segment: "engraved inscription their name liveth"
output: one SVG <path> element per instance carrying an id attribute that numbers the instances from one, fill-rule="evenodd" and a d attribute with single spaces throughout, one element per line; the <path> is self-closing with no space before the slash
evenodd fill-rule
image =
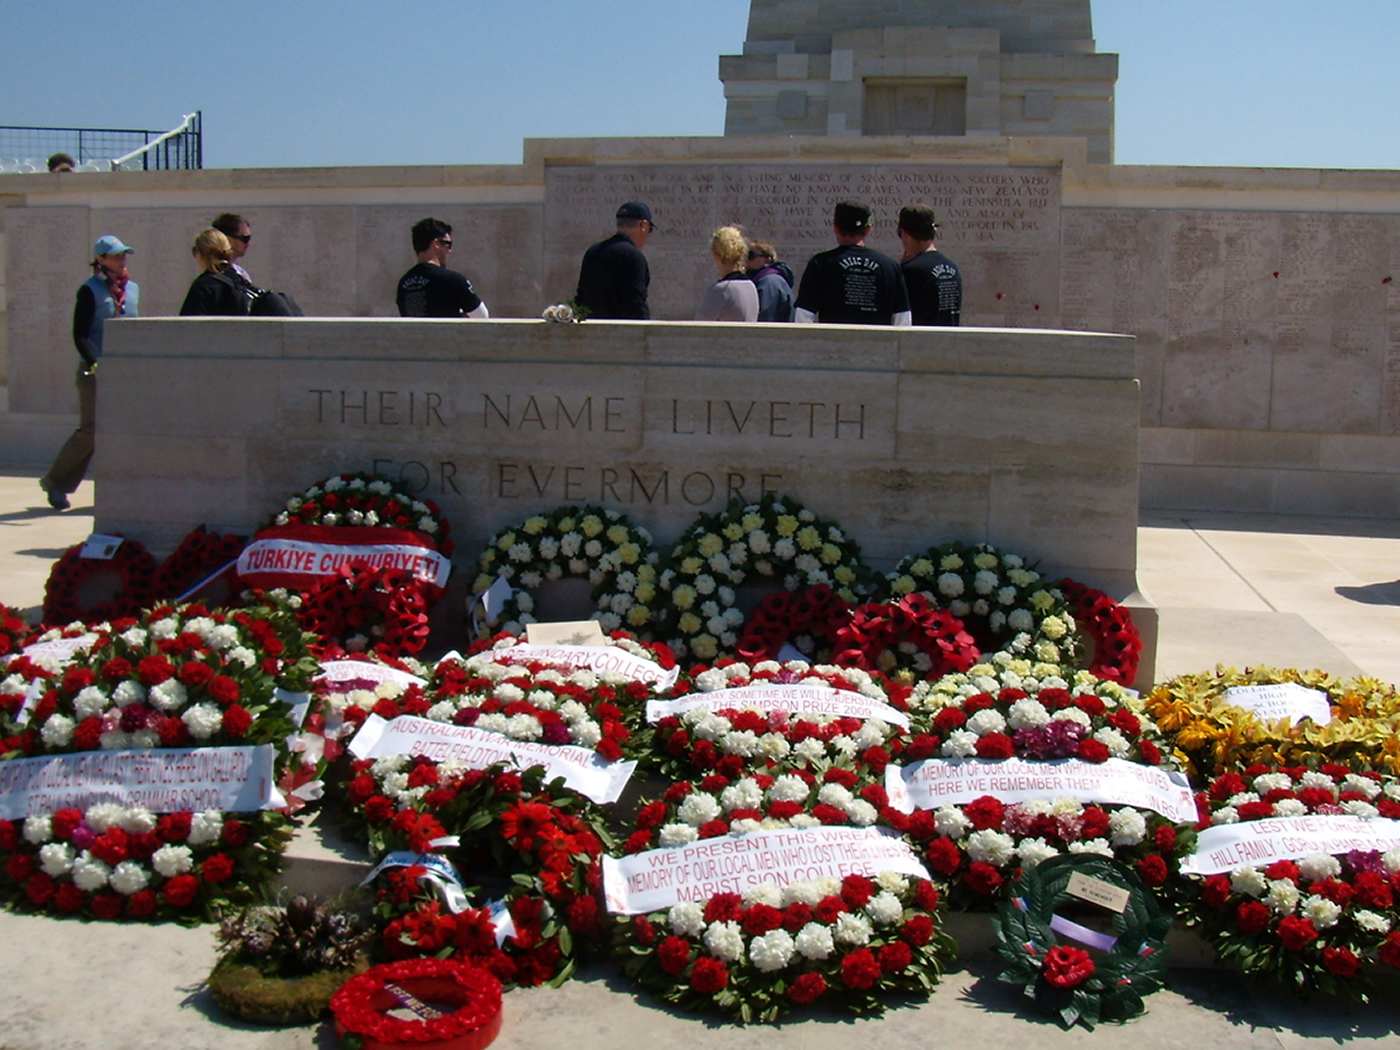
<path id="1" fill-rule="evenodd" d="M 506 434 L 629 434 L 644 429 L 645 414 L 638 398 L 609 395 L 542 393 L 482 393 L 473 412 L 455 413 L 450 397 L 439 391 L 322 389 L 307 390 L 317 425 L 358 427 L 440 429 Z M 664 403 L 664 413 L 655 413 L 649 426 L 667 435 L 697 439 L 738 437 L 799 442 L 864 442 L 867 438 L 867 404 L 860 402 L 734 398 L 669 398 Z"/>

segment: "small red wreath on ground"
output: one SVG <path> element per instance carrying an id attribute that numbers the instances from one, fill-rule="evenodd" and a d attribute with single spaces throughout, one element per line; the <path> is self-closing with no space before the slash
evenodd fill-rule
<path id="1" fill-rule="evenodd" d="M 124 539 L 110 559 L 85 558 L 81 555 L 85 544 L 78 544 L 65 551 L 55 564 L 46 583 L 42 617 L 44 624 L 60 625 L 79 620 L 98 622 L 132 615 L 151 602 L 156 565 L 154 558 L 140 541 Z"/>
<path id="2" fill-rule="evenodd" d="M 892 673 L 897 668 L 912 669 L 922 677 L 931 678 L 967 670 L 975 664 L 980 654 L 972 635 L 965 630 L 962 622 L 947 611 L 934 607 L 924 595 L 915 593 L 892 602 L 866 604 L 853 609 L 849 622 L 839 630 L 833 659 L 836 664 Z"/>
<path id="3" fill-rule="evenodd" d="M 1088 668 L 1096 676 L 1113 680 L 1130 686 L 1136 678 L 1142 649 L 1141 637 L 1127 609 L 1104 592 L 1067 578 L 1059 584 L 1069 602 L 1077 625 L 1094 640 L 1094 654 Z"/>
<path id="4" fill-rule="evenodd" d="M 501 1027 L 502 992 L 500 981 L 486 970 L 446 960 L 414 959 L 377 966 L 347 981 L 330 1000 L 338 1036 L 358 1036 L 362 1050 L 411 1046 L 426 1050 L 482 1050 L 494 1040 Z M 391 1016 L 396 1009 L 416 1014 L 412 1020 Z"/>
<path id="5" fill-rule="evenodd" d="M 232 589 L 231 579 L 235 576 L 233 564 L 245 546 L 241 537 L 210 532 L 201 524 L 185 536 L 179 545 L 160 565 L 155 574 L 152 594 L 158 599 L 178 599 L 187 591 L 220 568 L 227 568 L 227 573 L 220 573 L 219 581 L 230 581 L 222 584 L 225 595 Z"/>
<path id="6" fill-rule="evenodd" d="M 416 654 L 426 646 L 429 633 L 428 612 L 443 590 L 403 569 L 375 569 L 347 566 L 318 583 L 305 594 L 299 615 L 302 625 L 319 636 L 323 645 L 341 647 L 350 652 L 370 651 L 393 658 Z"/>
<path id="7" fill-rule="evenodd" d="M 791 642 L 808 657 L 818 658 L 828 653 L 835 644 L 838 632 L 850 617 L 850 604 L 838 596 L 830 585 L 820 584 L 796 593 L 778 592 L 766 595 L 750 614 L 736 647 L 739 658 L 751 663 L 776 658 L 784 646 Z M 810 646 L 802 645 L 809 638 Z"/>

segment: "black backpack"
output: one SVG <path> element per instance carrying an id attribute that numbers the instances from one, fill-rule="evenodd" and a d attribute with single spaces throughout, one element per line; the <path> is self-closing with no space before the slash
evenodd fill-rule
<path id="1" fill-rule="evenodd" d="M 248 316 L 267 317 L 297 317 L 304 316 L 303 311 L 292 297 L 286 293 L 254 288 L 249 292 Z"/>

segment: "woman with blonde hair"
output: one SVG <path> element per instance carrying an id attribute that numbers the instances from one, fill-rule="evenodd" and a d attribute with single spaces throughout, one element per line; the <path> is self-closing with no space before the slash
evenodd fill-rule
<path id="1" fill-rule="evenodd" d="M 757 288 L 748 277 L 745 268 L 747 245 L 744 235 L 737 227 L 727 226 L 716 230 L 712 237 L 711 251 L 721 277 L 705 291 L 696 313 L 696 320 L 752 322 L 757 320 L 759 305 Z"/>
<path id="2" fill-rule="evenodd" d="M 226 235 L 214 228 L 207 228 L 199 234 L 191 251 L 201 268 L 201 272 L 191 285 L 180 311 L 180 316 L 246 316 L 249 311 L 249 292 L 251 288 L 232 268 L 232 246 Z"/>

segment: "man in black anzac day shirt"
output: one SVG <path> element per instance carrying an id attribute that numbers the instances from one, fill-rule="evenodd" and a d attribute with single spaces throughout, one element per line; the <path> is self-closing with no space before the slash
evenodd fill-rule
<path id="1" fill-rule="evenodd" d="M 917 326 L 959 326 L 962 296 L 962 280 L 957 265 L 937 249 L 935 242 L 938 229 L 933 209 L 925 205 L 912 205 L 901 209 L 898 231 L 904 247 L 901 266 L 910 300 L 913 324 Z"/>
<path id="2" fill-rule="evenodd" d="M 642 251 L 655 227 L 650 210 L 644 202 L 630 201 L 620 206 L 616 214 L 617 234 L 588 248 L 582 261 L 575 301 L 594 319 L 650 319 L 648 293 L 650 276 L 648 263 Z"/>
<path id="3" fill-rule="evenodd" d="M 399 280 L 396 299 L 400 316 L 420 318 L 489 318 L 489 312 L 467 278 L 445 266 L 453 247 L 451 226 L 430 217 L 419 221 L 412 227 L 412 242 L 419 262 Z"/>
<path id="4" fill-rule="evenodd" d="M 871 230 L 871 210 L 858 202 L 844 201 L 835 206 L 833 226 L 839 247 L 813 256 L 804 271 L 796 303 L 796 321 L 800 323 L 840 323 L 908 326 L 911 322 L 907 292 L 899 266 L 892 259 L 863 245 Z"/>

